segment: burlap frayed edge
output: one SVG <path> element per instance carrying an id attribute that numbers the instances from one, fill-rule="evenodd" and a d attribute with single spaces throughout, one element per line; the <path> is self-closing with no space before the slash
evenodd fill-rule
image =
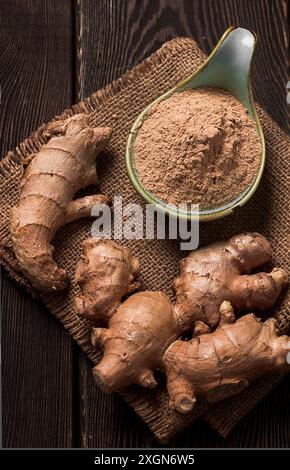
<path id="1" fill-rule="evenodd" d="M 172 428 L 168 423 L 168 426 L 164 420 L 163 408 L 157 403 L 161 401 L 161 397 L 166 393 L 158 387 L 152 390 L 142 390 L 142 394 L 138 393 L 135 386 L 118 393 L 134 410 L 139 417 L 143 420 L 161 444 L 166 444 L 180 431 L 184 430 L 184 426 L 181 421 Z M 80 347 L 90 361 L 94 364 L 98 363 L 101 357 L 101 352 L 96 350 L 92 345 L 89 339 L 91 337 L 87 333 L 87 326 L 79 321 L 73 313 L 68 313 L 63 310 L 61 302 L 54 301 L 49 305 L 42 297 L 42 300 L 48 309 L 54 308 L 54 316 L 59 319 L 65 328 Z M 17 265 L 11 252 L 5 248 L 0 251 L 0 263 L 6 270 L 13 280 L 16 280 L 18 284 L 34 295 L 35 291 L 26 280 L 17 274 Z M 206 408 L 211 406 L 200 400 L 192 414 L 188 416 L 188 422 L 189 424 L 204 414 Z M 147 400 L 149 395 L 155 394 L 156 401 Z M 156 407 L 151 403 L 156 403 Z"/>
<path id="2" fill-rule="evenodd" d="M 285 376 L 279 376 L 266 377 L 251 385 L 251 387 L 242 393 L 255 397 L 255 402 L 253 399 L 252 405 L 250 405 L 251 401 L 247 397 L 242 401 L 241 401 L 236 413 L 232 411 L 230 424 L 226 412 L 226 407 L 228 407 L 228 403 L 224 402 L 220 402 L 218 407 L 212 407 L 202 415 L 202 419 L 209 424 L 211 428 L 217 431 L 225 439 L 230 432 L 241 419 L 241 415 L 246 416 L 250 411 L 254 409 L 258 402 L 260 401 L 280 383 Z"/>
<path id="3" fill-rule="evenodd" d="M 7 154 L 0 164 L 0 185 L 6 175 L 14 171 L 23 171 L 23 167 L 28 163 L 30 155 L 38 151 L 41 146 L 48 140 L 45 134 L 48 124 L 81 112 L 88 113 L 96 113 L 96 108 L 115 96 L 135 81 L 142 79 L 165 60 L 168 59 L 168 53 L 173 56 L 187 48 L 196 46 L 192 38 L 178 38 L 167 42 L 155 53 L 115 81 L 94 93 L 89 97 L 67 109 L 47 123 L 42 125 L 12 151 Z M 139 416 L 144 420 L 161 443 L 166 443 L 180 431 L 184 429 L 184 425 L 173 427 L 166 426 L 162 412 L 157 417 L 156 412 L 159 408 L 152 405 L 148 406 L 147 395 L 143 394 L 141 398 L 134 390 L 120 394 L 134 409 Z M 201 416 L 216 430 L 225 437 L 235 424 L 240 420 L 241 416 L 234 416 L 230 426 L 224 421 L 222 412 L 213 414 L 213 408 L 201 401 L 192 415 L 188 416 L 188 424 L 192 423 L 195 419 Z M 96 364 L 100 356 L 97 351 L 93 350 L 92 345 L 86 340 L 80 340 L 84 333 L 82 329 L 72 331 L 76 323 L 75 316 L 71 318 L 64 312 L 60 302 L 55 302 L 55 315 L 69 331 L 91 361 Z M 18 268 L 11 252 L 5 248 L 0 250 L 0 262 L 12 277 L 23 287 L 33 295 L 39 297 L 38 292 L 34 290 L 28 282 L 20 277 Z M 261 382 L 256 384 L 258 393 L 254 396 L 259 399 L 264 397 L 266 393 L 281 381 L 281 377 L 267 378 L 261 388 Z M 0 232 L 0 248 L 8 243 Z M 256 405 L 250 407 L 245 399 L 245 414 Z M 156 395 L 157 400 L 161 390 L 157 388 Z M 150 391 L 151 396 L 156 391 Z M 255 394 L 255 386 L 253 387 L 253 391 Z"/>
<path id="4" fill-rule="evenodd" d="M 0 164 L 0 185 L 7 175 L 16 171 L 22 171 L 29 161 L 29 156 L 39 151 L 40 147 L 48 141 L 45 134 L 48 124 L 81 112 L 92 113 L 107 100 L 114 97 L 136 80 L 144 79 L 150 72 L 168 58 L 168 54 L 174 55 L 195 44 L 191 38 L 178 38 L 167 42 L 156 52 L 122 76 L 82 101 L 65 110 L 61 114 L 50 121 L 42 125 L 13 150 L 9 151 Z M 146 422 L 150 429 L 161 443 L 167 443 L 178 431 L 182 430 L 183 426 L 172 429 L 164 425 L 164 416 L 160 413 L 159 419 L 156 415 L 159 406 L 149 408 L 145 393 L 141 398 L 134 390 L 120 394 L 134 409 L 137 414 Z M 38 292 L 18 274 L 19 270 L 11 252 L 6 247 L 0 250 L 0 261 L 10 276 L 35 297 L 39 297 Z M 96 364 L 99 355 L 88 342 L 81 339 L 81 329 L 71 332 L 76 341 L 91 361 Z M 60 319 L 66 329 L 74 327 L 76 320 L 67 316 L 58 301 L 55 306 L 55 316 Z M 196 407 L 195 413 L 188 419 L 189 423 L 201 415 L 204 407 Z M 0 247 L 7 246 L 8 240 L 0 231 Z M 162 421 L 161 431 L 159 425 Z"/>
<path id="5" fill-rule="evenodd" d="M 166 42 L 159 50 L 119 78 L 107 85 L 102 89 L 97 91 L 87 98 L 65 110 L 58 116 L 47 123 L 40 125 L 37 130 L 33 133 L 13 150 L 9 151 L 6 156 L 1 162 L 0 167 L 0 179 L 20 165 L 25 165 L 28 159 L 28 156 L 38 151 L 41 146 L 46 143 L 47 139 L 45 132 L 49 124 L 56 121 L 81 112 L 88 113 L 92 113 L 96 110 L 96 106 L 100 106 L 109 99 L 114 97 L 137 79 L 143 78 L 164 60 L 168 59 L 168 52 L 173 56 L 185 48 L 195 43 L 191 38 L 177 38 Z"/>
<path id="6" fill-rule="evenodd" d="M 72 115 L 83 112 L 88 114 L 96 111 L 96 106 L 100 106 L 109 99 L 114 97 L 129 85 L 135 81 L 145 77 L 164 60 L 168 59 L 168 53 L 174 55 L 180 52 L 184 48 L 194 44 L 193 40 L 189 38 L 179 38 L 166 42 L 159 50 L 119 78 L 106 86 L 102 89 L 97 91 L 87 98 L 80 102 L 65 110 L 58 116 L 46 123 L 41 125 L 27 138 L 13 150 L 10 150 L 0 164 L 0 185 L 7 175 L 15 171 L 23 171 L 23 169 L 30 161 L 30 156 L 39 151 L 40 147 L 47 142 L 46 129 L 49 124 L 58 120 L 63 119 Z M 2 230 L 0 230 L 0 246 L 7 246 L 9 240 L 5 236 Z M 34 296 L 38 296 L 31 286 L 28 290 L 34 294 Z"/>

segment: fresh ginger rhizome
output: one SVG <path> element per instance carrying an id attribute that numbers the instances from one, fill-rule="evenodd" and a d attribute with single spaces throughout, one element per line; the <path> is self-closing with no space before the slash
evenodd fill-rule
<path id="1" fill-rule="evenodd" d="M 162 292 L 146 291 L 133 292 L 140 288 L 137 278 L 140 270 L 139 261 L 128 249 L 111 241 L 92 238 L 84 241 L 82 257 L 76 267 L 74 280 L 68 278 L 67 274 L 53 259 L 53 237 L 59 227 L 78 218 L 90 216 L 92 206 L 109 201 L 106 196 L 97 195 L 74 199 L 74 195 L 79 189 L 96 182 L 95 159 L 110 137 L 111 128 L 91 128 L 89 115 L 80 114 L 51 123 L 47 129 L 46 142 L 32 158 L 22 178 L 19 205 L 11 210 L 11 237 L 19 268 L 37 290 L 52 291 L 66 289 L 68 282 L 74 282 L 81 292 L 75 299 L 75 311 L 79 315 L 90 319 L 94 325 L 92 332 L 92 344 L 103 348 L 103 357 L 93 370 L 95 380 L 104 391 L 111 392 L 135 384 L 149 388 L 157 386 L 155 371 L 160 369 L 166 377 L 170 403 L 173 409 L 182 413 L 190 412 L 199 398 L 203 396 L 212 403 L 239 393 L 258 377 L 275 373 L 283 374 L 290 370 L 287 358 L 289 351 L 289 336 L 278 336 L 275 319 L 270 319 L 263 323 L 250 313 L 235 321 L 235 315 L 254 311 L 258 313 L 273 307 L 289 277 L 283 268 L 275 268 L 265 273 L 262 268 L 271 259 L 271 248 L 265 237 L 256 233 L 243 233 L 223 242 L 194 251 L 180 262 L 180 276 L 174 282 L 174 301 Z"/>
<path id="2" fill-rule="evenodd" d="M 270 272 L 251 273 L 271 259 L 271 247 L 264 237 L 255 233 L 245 233 L 226 241 L 194 251 L 180 263 L 180 276 L 174 281 L 175 299 L 174 303 L 162 292 L 146 291 L 134 293 L 123 301 L 124 293 L 130 293 L 139 287 L 136 281 L 139 271 L 139 262 L 127 249 L 107 240 L 88 239 L 84 243 L 84 253 L 76 271 L 76 280 L 83 294 L 75 299 L 76 313 L 89 319 L 97 325 L 92 332 L 92 344 L 103 348 L 104 354 L 99 364 L 94 367 L 93 372 L 97 384 L 106 392 L 120 391 L 130 385 L 137 384 L 149 389 L 158 385 L 153 371 L 160 370 L 166 375 L 170 404 L 178 412 L 185 413 L 192 411 L 198 398 L 203 395 L 212 403 L 237 394 L 258 378 L 275 372 L 283 374 L 290 370 L 290 365 L 287 360 L 290 345 L 288 336 L 278 337 L 274 318 L 263 323 L 251 313 L 235 320 L 234 308 L 237 313 L 257 311 L 261 312 L 273 306 L 288 281 L 286 270 L 275 268 Z M 189 341 L 183 341 L 184 336 L 193 338 Z"/>

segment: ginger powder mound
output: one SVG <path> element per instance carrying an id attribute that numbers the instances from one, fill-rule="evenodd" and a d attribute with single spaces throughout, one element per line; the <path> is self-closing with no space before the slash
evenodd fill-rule
<path id="1" fill-rule="evenodd" d="M 233 200 L 246 190 L 256 176 L 261 161 L 262 145 L 254 122 L 248 115 L 247 109 L 230 93 L 216 88 L 200 88 L 195 90 L 186 90 L 156 104 L 147 115 L 135 141 L 135 156 L 136 168 L 139 179 L 145 188 L 162 200 L 172 205 L 189 204 L 199 204 L 201 209 L 219 207 Z"/>

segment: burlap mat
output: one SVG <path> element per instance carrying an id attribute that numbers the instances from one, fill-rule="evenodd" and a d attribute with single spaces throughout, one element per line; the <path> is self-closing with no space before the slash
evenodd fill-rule
<path id="1" fill-rule="evenodd" d="M 205 56 L 191 39 L 178 39 L 165 43 L 161 49 L 120 79 L 82 102 L 65 111 L 63 116 L 79 112 L 91 113 L 91 120 L 94 125 L 112 126 L 114 131 L 111 143 L 98 162 L 98 172 L 100 176 L 100 192 L 109 195 L 123 195 L 124 203 L 141 201 L 130 185 L 126 174 L 124 158 L 126 140 L 133 122 L 142 109 L 159 95 L 166 91 L 201 64 Z M 242 231 L 259 231 L 269 239 L 273 247 L 275 265 L 287 268 L 287 228 L 289 204 L 289 138 L 260 108 L 259 112 L 267 143 L 267 164 L 262 183 L 253 199 L 243 208 L 227 219 L 201 225 L 201 245 L 224 239 Z M 208 422 L 223 435 L 227 434 L 237 421 L 254 406 L 256 402 L 268 392 L 279 379 L 262 380 L 237 398 L 225 402 L 211 409 L 206 403 L 200 402 L 193 414 L 185 417 L 169 410 L 167 397 L 163 386 L 149 392 L 135 388 L 126 391 L 123 396 L 147 424 L 160 442 L 166 442 L 197 417 L 203 415 Z M 17 270 L 17 264 L 11 251 L 8 222 L 9 208 L 17 203 L 19 183 L 23 169 L 23 164 L 31 153 L 37 151 L 45 141 L 44 132 L 47 125 L 43 125 L 34 134 L 6 156 L 0 165 L 0 190 L 1 224 L 0 228 L 1 262 L 17 282 L 31 291 L 28 283 Z M 141 261 L 141 281 L 144 289 L 161 289 L 172 295 L 170 288 L 171 282 L 178 272 L 178 261 L 186 254 L 179 251 L 179 242 L 166 240 L 125 242 Z M 77 317 L 72 310 L 72 299 L 77 290 L 73 282 L 67 291 L 53 295 L 40 294 L 54 316 L 58 317 L 94 364 L 99 360 L 99 353 L 90 344 L 90 323 Z M 54 241 L 56 260 L 72 277 L 76 262 L 81 252 L 81 241 L 90 234 L 91 220 L 82 220 L 65 227 L 59 231 Z M 286 307 L 289 303 L 289 294 L 276 310 L 280 331 L 285 333 L 290 323 Z"/>

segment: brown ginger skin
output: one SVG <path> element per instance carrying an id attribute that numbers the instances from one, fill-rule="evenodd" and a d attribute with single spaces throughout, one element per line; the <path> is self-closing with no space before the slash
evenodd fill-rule
<path id="1" fill-rule="evenodd" d="M 199 397 L 204 397 L 210 402 L 214 403 L 240 393 L 251 383 L 260 377 L 277 373 L 283 374 L 290 371 L 290 363 L 286 361 L 290 350 L 290 338 L 286 336 L 278 337 L 275 329 L 276 321 L 272 318 L 263 323 L 252 314 L 248 314 L 235 321 L 231 304 L 225 300 L 222 305 L 220 311 L 220 323 L 214 332 L 203 334 L 188 341 L 178 340 L 171 344 L 165 353 L 164 358 L 167 380 L 167 387 L 170 399 L 170 406 L 181 413 L 187 413 L 192 411 Z"/>
<path id="2" fill-rule="evenodd" d="M 184 330 L 191 330 L 195 321 L 203 322 L 211 328 L 217 325 L 220 319 L 219 308 L 223 300 L 229 300 L 237 312 L 258 310 L 262 311 L 272 307 L 277 300 L 283 287 L 288 281 L 288 276 L 285 270 L 275 268 L 269 273 L 262 272 L 251 274 L 252 270 L 258 268 L 270 260 L 272 252 L 269 242 L 261 235 L 257 233 L 245 233 L 233 237 L 227 241 L 214 244 L 194 251 L 181 261 L 180 266 L 181 271 L 173 286 L 176 293 L 175 311 Z"/>
<path id="3" fill-rule="evenodd" d="M 240 309 L 254 304 L 261 309 L 274 304 L 283 286 L 287 281 L 286 271 L 275 269 L 269 274 L 251 275 L 245 274 L 255 266 L 259 266 L 268 260 L 271 253 L 269 245 L 265 238 L 257 234 L 243 234 L 233 238 L 228 242 L 213 245 L 205 249 L 198 250 L 183 261 L 181 274 L 177 281 L 177 300 L 175 305 L 161 292 L 142 292 L 131 296 L 113 312 L 114 308 L 120 301 L 124 291 L 124 284 L 119 286 L 120 292 L 109 291 L 104 304 L 98 292 L 102 285 L 106 286 L 108 277 L 99 255 L 102 244 L 96 244 L 93 251 L 88 251 L 86 255 L 92 264 L 100 266 L 99 270 L 89 269 L 91 277 L 88 290 L 91 297 L 89 301 L 99 313 L 103 312 L 103 322 L 107 328 L 97 328 L 93 330 L 92 341 L 94 345 L 100 344 L 104 350 L 103 360 L 94 368 L 94 377 L 102 389 L 108 392 L 116 391 L 135 383 L 152 388 L 156 383 L 152 372 L 157 369 L 164 370 L 163 355 L 167 347 L 179 338 L 190 330 L 196 336 L 210 332 L 214 325 L 232 322 L 234 317 L 232 310 L 223 308 L 222 321 L 220 311 L 216 312 L 211 305 L 221 300 L 221 304 L 230 293 Z M 122 274 L 126 286 L 131 273 L 129 266 L 128 271 L 129 277 Z M 244 283 L 245 292 L 240 290 L 238 282 Z M 114 305 L 113 309 L 107 309 L 107 305 Z M 263 293 L 263 286 L 270 288 Z M 101 321 L 100 316 L 96 315 L 96 320 Z M 238 293 L 243 298 L 239 300 Z"/>
<path id="4" fill-rule="evenodd" d="M 131 293 L 138 289 L 139 285 L 136 281 L 140 268 L 138 259 L 132 256 L 129 250 L 110 240 L 99 239 L 91 237 L 83 241 L 83 254 L 77 265 L 75 273 L 75 282 L 81 287 L 82 295 L 75 298 L 75 310 L 78 315 L 85 317 L 93 321 L 106 325 L 108 319 L 114 314 L 122 299 L 127 293 Z"/>
<path id="5" fill-rule="evenodd" d="M 153 371 L 161 367 L 163 353 L 167 347 L 176 337 L 178 326 L 169 298 L 161 292 L 144 291 L 134 294 L 121 304 L 115 314 L 108 322 L 108 328 L 94 328 L 92 334 L 92 345 L 101 345 L 104 350 L 103 358 L 98 365 L 93 368 L 93 375 L 98 385 L 107 393 L 120 390 L 132 384 L 137 384 L 151 389 L 157 385 Z"/>
<path id="6" fill-rule="evenodd" d="M 97 184 L 97 177 L 95 163 L 98 153 L 103 150 L 111 134 L 111 128 L 94 128 L 90 126 L 88 114 L 78 114 L 63 120 L 55 121 L 49 125 L 46 132 L 49 139 L 34 156 L 25 173 L 21 182 L 19 206 L 11 209 L 11 221 L 10 225 L 13 247 L 21 270 L 36 288 L 46 291 L 54 291 L 64 289 L 67 283 L 67 277 L 65 271 L 57 266 L 53 258 L 54 249 L 51 242 L 56 232 L 61 226 L 78 218 L 90 216 L 92 207 L 98 203 L 108 203 L 108 198 L 101 195 L 88 196 L 77 200 L 73 200 L 75 193 L 88 185 Z"/>

